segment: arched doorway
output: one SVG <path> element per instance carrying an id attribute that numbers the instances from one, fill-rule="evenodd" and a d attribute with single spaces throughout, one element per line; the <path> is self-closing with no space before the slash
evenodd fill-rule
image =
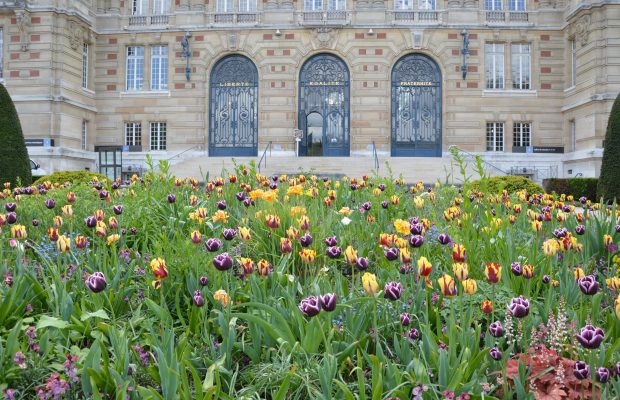
<path id="1" fill-rule="evenodd" d="M 350 151 L 349 124 L 350 109 L 349 104 L 350 92 L 348 68 L 340 58 L 330 54 L 318 54 L 305 62 L 300 70 L 298 114 L 298 128 L 304 132 L 299 148 L 299 155 L 306 156 L 348 156 Z"/>
<path id="2" fill-rule="evenodd" d="M 391 97 L 391 156 L 430 157 L 440 157 L 442 153 L 442 101 L 441 72 L 437 64 L 428 56 L 421 54 L 409 54 L 399 59 L 394 66 L 391 77 L 392 86 Z"/>
<path id="3" fill-rule="evenodd" d="M 258 70 L 252 61 L 243 55 L 230 55 L 219 60 L 212 69 L 210 77 L 209 126 L 209 156 L 256 156 L 258 140 Z"/>

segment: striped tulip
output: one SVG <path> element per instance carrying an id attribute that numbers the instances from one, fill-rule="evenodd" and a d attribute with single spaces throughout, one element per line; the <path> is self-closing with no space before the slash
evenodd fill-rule
<path id="1" fill-rule="evenodd" d="M 456 284 L 454 279 L 450 276 L 446 274 L 445 274 L 440 278 L 438 279 L 438 283 L 440 287 L 441 291 L 445 297 L 451 297 L 456 295 L 457 293 Z"/>
<path id="2" fill-rule="evenodd" d="M 157 280 L 162 280 L 168 277 L 168 271 L 165 260 L 159 257 L 157 257 L 150 262 L 150 267 Z"/>

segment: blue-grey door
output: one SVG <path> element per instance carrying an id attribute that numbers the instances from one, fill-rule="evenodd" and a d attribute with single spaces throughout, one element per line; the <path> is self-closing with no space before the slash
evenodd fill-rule
<path id="1" fill-rule="evenodd" d="M 210 76 L 209 127 L 209 156 L 256 156 L 258 140 L 258 74 L 257 69 L 253 62 L 243 55 L 231 55 L 219 60 L 213 68 Z"/>
<path id="2" fill-rule="evenodd" d="M 428 56 L 421 54 L 409 54 L 399 59 L 392 70 L 391 111 L 391 156 L 411 156 L 440 157 L 442 153 L 442 98 L 441 73 L 437 64 Z"/>
<path id="3" fill-rule="evenodd" d="M 299 154 L 303 156 L 348 156 L 350 152 L 349 124 L 350 102 L 349 72 L 345 63 L 339 58 L 330 54 L 319 54 L 311 58 L 304 63 L 300 72 L 299 91 L 298 128 L 304 132 L 299 148 Z"/>

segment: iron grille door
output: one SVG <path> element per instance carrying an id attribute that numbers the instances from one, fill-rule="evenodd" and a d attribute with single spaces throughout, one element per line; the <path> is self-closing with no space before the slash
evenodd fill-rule
<path id="1" fill-rule="evenodd" d="M 209 155 L 214 156 L 256 156 L 258 151 L 258 73 L 254 64 L 246 57 L 239 55 L 230 55 L 218 61 L 211 72 L 210 87 L 209 136 Z"/>
<path id="2" fill-rule="evenodd" d="M 442 104 L 441 73 L 436 63 L 427 56 L 420 54 L 411 54 L 399 59 L 392 70 L 391 119 L 391 156 L 411 156 L 440 157 L 442 153 L 441 149 L 442 131 Z"/>

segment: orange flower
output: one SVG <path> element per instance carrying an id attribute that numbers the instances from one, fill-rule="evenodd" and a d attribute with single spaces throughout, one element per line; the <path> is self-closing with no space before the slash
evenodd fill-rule
<path id="1" fill-rule="evenodd" d="M 397 232 L 406 235 L 410 234 L 410 231 L 411 227 L 409 222 L 401 219 L 396 219 L 393 224 Z"/>
<path id="2" fill-rule="evenodd" d="M 212 217 L 212 221 L 215 222 L 213 223 L 221 221 L 223 224 L 227 223 L 228 219 L 228 213 L 222 210 L 218 210 Z"/>
<path id="3" fill-rule="evenodd" d="M 162 280 L 168 277 L 168 271 L 165 260 L 161 258 L 157 257 L 150 262 L 150 265 L 151 269 L 157 280 Z"/>
<path id="4" fill-rule="evenodd" d="M 230 298 L 226 291 L 222 289 L 218 290 L 214 293 L 214 300 L 219 301 L 225 308 L 230 302 Z"/>
<path id="5" fill-rule="evenodd" d="M 492 301 L 488 300 L 484 300 L 481 304 L 481 308 L 484 313 L 489 315 L 492 313 L 493 309 L 493 305 Z"/>
<path id="6" fill-rule="evenodd" d="M 493 284 L 498 283 L 501 278 L 501 267 L 499 263 L 493 262 L 489 263 L 486 263 L 485 270 L 485 275 L 488 281 Z"/>
<path id="7" fill-rule="evenodd" d="M 445 274 L 440 278 L 438 279 L 438 283 L 440 287 L 441 291 L 445 297 L 451 297 L 456 295 L 457 293 L 456 284 L 454 279 L 450 276 L 446 274 Z"/>

